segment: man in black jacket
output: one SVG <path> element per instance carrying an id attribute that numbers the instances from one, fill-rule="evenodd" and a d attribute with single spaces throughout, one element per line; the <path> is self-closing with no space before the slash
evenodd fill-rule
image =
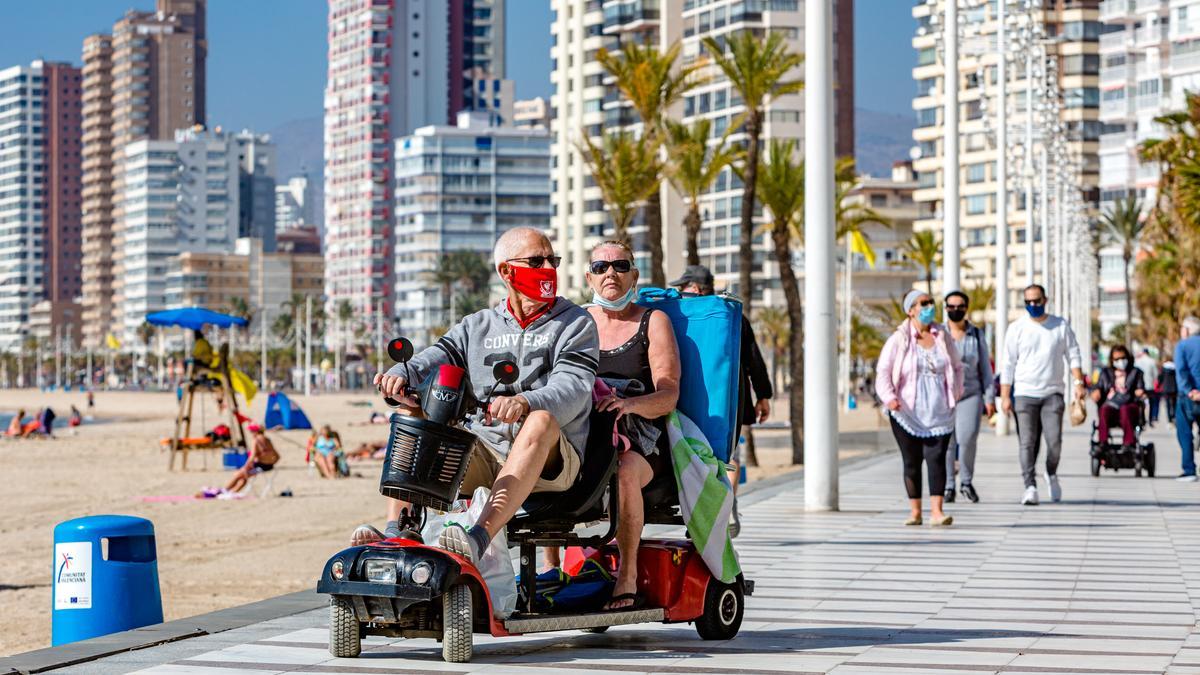
<path id="1" fill-rule="evenodd" d="M 741 336 L 739 397 L 740 401 L 739 420 L 742 425 L 740 436 L 748 443 L 753 443 L 749 427 L 753 423 L 763 423 L 768 419 L 770 411 L 770 400 L 773 396 L 773 389 L 768 370 L 757 343 L 753 329 L 748 319 L 743 314 Z M 707 267 L 700 265 L 687 266 L 683 276 L 669 284 L 686 294 L 705 295 L 714 295 L 714 277 Z M 731 471 L 730 476 L 735 496 L 735 504 L 730 526 L 731 537 L 736 537 L 740 531 L 740 516 L 737 509 L 736 496 L 741 462 L 745 459 L 741 456 L 743 447 L 740 443 L 730 458 Z M 751 388 L 754 394 L 755 402 L 751 401 Z"/>

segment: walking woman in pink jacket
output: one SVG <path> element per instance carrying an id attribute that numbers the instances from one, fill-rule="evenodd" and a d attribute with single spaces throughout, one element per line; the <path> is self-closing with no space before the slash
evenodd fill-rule
<path id="1" fill-rule="evenodd" d="M 922 491 L 921 465 L 923 459 L 928 473 L 932 526 L 952 525 L 952 517 L 943 513 L 943 496 L 946 480 L 945 455 L 954 430 L 955 406 L 964 386 L 960 357 L 949 331 L 935 321 L 935 302 L 931 295 L 913 289 L 904 299 L 903 307 L 909 317 L 885 343 L 877 364 L 876 393 L 887 409 L 893 432 L 902 455 L 905 485 L 912 509 L 906 525 L 922 525 L 921 495 Z"/>

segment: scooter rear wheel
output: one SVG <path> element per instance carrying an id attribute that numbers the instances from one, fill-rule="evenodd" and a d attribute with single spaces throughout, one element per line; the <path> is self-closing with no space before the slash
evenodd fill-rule
<path id="1" fill-rule="evenodd" d="M 343 658 L 357 658 L 361 652 L 361 627 L 357 619 L 352 602 L 347 598 L 340 596 L 332 596 L 330 604 L 330 619 L 329 650 L 334 657 Z"/>
<path id="2" fill-rule="evenodd" d="M 703 640 L 727 640 L 736 636 L 744 615 L 744 596 L 741 576 L 731 584 L 724 584 L 715 579 L 710 580 L 705 595 L 703 615 L 697 619 L 695 623 L 698 634 Z"/>
<path id="3" fill-rule="evenodd" d="M 473 646 L 473 613 L 471 588 L 465 584 L 461 583 L 453 586 L 443 595 L 443 661 L 453 663 L 465 663 L 471 661 Z"/>

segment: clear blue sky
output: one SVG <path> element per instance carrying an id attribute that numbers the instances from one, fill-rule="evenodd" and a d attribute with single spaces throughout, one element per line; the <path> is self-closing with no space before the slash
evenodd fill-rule
<path id="1" fill-rule="evenodd" d="M 321 116 L 325 73 L 326 2 L 322 0 L 209 0 L 208 116 L 211 124 L 268 131 L 290 120 Z M 154 0 L 0 0 L 0 69 L 40 58 L 78 62 L 83 38 L 92 32 L 107 31 L 127 8 L 153 9 Z M 877 111 L 908 113 L 913 89 L 910 70 L 915 60 L 910 44 L 914 28 L 910 0 L 856 0 L 856 105 Z M 516 81 L 518 97 L 549 96 L 550 9 L 548 0 L 508 0 L 507 75 Z"/>

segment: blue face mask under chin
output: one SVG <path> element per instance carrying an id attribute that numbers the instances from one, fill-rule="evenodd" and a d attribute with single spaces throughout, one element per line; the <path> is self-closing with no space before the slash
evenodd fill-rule
<path id="1" fill-rule="evenodd" d="M 1045 305 L 1033 305 L 1027 304 L 1026 309 L 1029 315 L 1033 318 L 1038 318 L 1042 317 L 1045 313 Z"/>
<path id="2" fill-rule="evenodd" d="M 923 307 L 918 314 L 918 320 L 924 325 L 929 325 L 933 323 L 935 318 L 935 309 L 932 305 L 928 307 Z"/>
<path id="3" fill-rule="evenodd" d="M 598 291 L 594 291 L 592 300 L 593 304 L 610 311 L 620 311 L 624 309 L 633 301 L 637 294 L 637 288 L 633 285 L 625 295 L 615 300 L 611 301 L 601 296 Z"/>

